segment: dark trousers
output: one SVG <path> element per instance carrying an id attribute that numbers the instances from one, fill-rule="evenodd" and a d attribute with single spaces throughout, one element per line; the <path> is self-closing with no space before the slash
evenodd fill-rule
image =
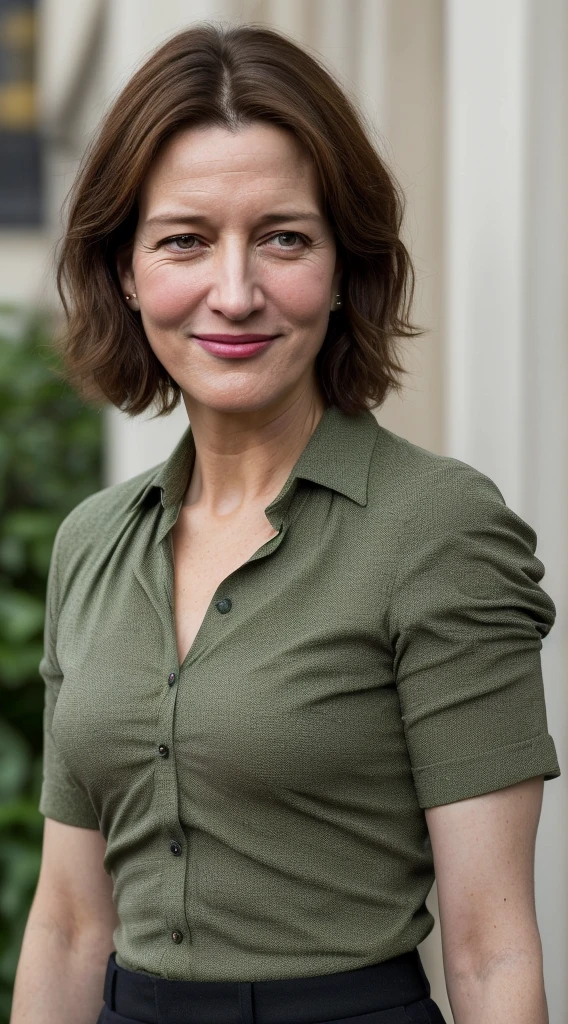
<path id="1" fill-rule="evenodd" d="M 104 986 L 105 1004 L 96 1024 L 317 1024 L 440 1024 L 445 1024 L 441 1012 L 430 996 L 430 988 L 417 949 L 379 964 L 344 972 L 314 977 L 250 982 L 190 982 L 164 979 L 145 973 L 126 970 L 116 964 L 114 951 L 109 957 Z"/>

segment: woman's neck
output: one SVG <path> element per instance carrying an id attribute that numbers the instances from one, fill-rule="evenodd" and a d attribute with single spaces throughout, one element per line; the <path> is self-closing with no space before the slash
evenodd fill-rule
<path id="1" fill-rule="evenodd" d="M 325 411 L 325 403 L 318 391 L 302 395 L 286 408 L 276 413 L 263 409 L 252 416 L 227 414 L 185 401 L 197 453 L 191 479 L 183 502 L 184 506 L 193 506 L 218 517 L 234 515 L 260 503 L 264 508 L 278 494 Z"/>

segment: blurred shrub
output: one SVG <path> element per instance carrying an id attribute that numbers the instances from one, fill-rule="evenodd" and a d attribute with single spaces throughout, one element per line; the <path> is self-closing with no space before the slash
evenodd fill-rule
<path id="1" fill-rule="evenodd" d="M 51 551 L 56 529 L 66 514 L 85 497 L 102 487 L 102 413 L 83 404 L 58 373 L 58 365 L 51 349 L 51 325 L 47 314 L 0 306 L 0 1024 L 8 1023 L 14 978 L 24 930 L 39 872 L 43 823 L 38 807 L 42 775 L 43 682 L 37 671 L 42 652 L 45 591 Z"/>

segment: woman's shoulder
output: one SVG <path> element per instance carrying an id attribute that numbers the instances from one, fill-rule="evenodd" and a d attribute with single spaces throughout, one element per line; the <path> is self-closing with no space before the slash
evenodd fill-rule
<path id="1" fill-rule="evenodd" d="M 120 531 L 125 521 L 135 510 L 148 487 L 163 464 L 160 464 L 125 481 L 107 486 L 91 494 L 71 510 L 60 524 L 56 540 L 59 546 L 70 543 L 74 546 L 81 541 L 86 542 L 100 541 Z"/>
<path id="2" fill-rule="evenodd" d="M 377 519 L 387 517 L 394 523 L 408 558 L 433 542 L 460 543 L 482 542 L 486 548 L 509 555 L 513 550 L 534 557 L 537 541 L 535 529 L 508 505 L 499 487 L 489 476 L 467 463 L 452 457 L 435 454 L 380 426 L 370 471 L 368 493 L 369 503 Z"/>
<path id="3" fill-rule="evenodd" d="M 496 483 L 484 473 L 473 466 L 456 458 L 435 453 L 398 435 L 379 424 L 377 440 L 369 476 L 369 492 L 378 502 L 388 500 L 399 506 L 404 518 L 419 513 L 425 515 L 429 509 L 438 514 L 443 511 L 448 512 L 470 509 L 472 501 L 490 501 L 504 506 L 505 500 Z"/>

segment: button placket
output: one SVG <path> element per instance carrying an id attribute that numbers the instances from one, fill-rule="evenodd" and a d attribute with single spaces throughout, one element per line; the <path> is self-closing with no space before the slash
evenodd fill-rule
<path id="1" fill-rule="evenodd" d="M 186 837 L 183 846 L 170 836 L 181 833 L 178 802 L 179 796 L 173 730 L 175 709 L 178 687 L 183 684 L 180 674 L 190 675 L 191 667 L 205 646 L 212 632 L 219 636 L 220 623 L 216 616 L 225 616 L 233 610 L 233 598 L 227 594 L 225 587 L 230 587 L 235 576 L 239 577 L 244 566 L 240 567 L 221 584 L 207 609 L 197 635 L 182 665 L 178 665 L 177 642 L 173 604 L 173 551 L 170 532 L 161 545 L 163 571 L 169 606 L 168 624 L 170 665 L 177 665 L 177 671 L 171 670 L 167 676 L 166 692 L 161 703 L 157 725 L 157 743 L 158 755 L 155 776 L 155 795 L 161 830 L 167 841 L 164 854 L 165 859 L 163 875 L 164 891 L 170 895 L 164 899 L 165 913 L 165 928 L 169 929 L 170 941 L 178 946 L 183 940 L 191 943 L 191 932 L 186 903 L 186 876 L 190 837 Z M 285 532 L 283 524 L 279 522 L 277 534 L 251 556 L 245 565 L 271 555 L 281 543 Z M 171 964 L 177 963 L 177 955 L 172 955 Z M 174 859 L 179 866 L 174 867 Z"/>
<path id="2" fill-rule="evenodd" d="M 167 597 L 167 605 L 160 610 L 168 612 L 162 620 L 166 631 L 166 656 L 163 697 L 160 701 L 156 725 L 155 742 L 154 800 L 163 856 L 161 879 L 163 895 L 163 917 L 164 939 L 170 950 L 163 960 L 166 969 L 177 964 L 180 956 L 173 948 L 182 942 L 191 944 L 191 929 L 187 914 L 186 897 L 186 875 L 190 837 L 185 837 L 181 843 L 174 836 L 184 836 L 179 814 L 179 790 L 174 733 L 175 711 L 179 687 L 183 685 L 182 668 L 179 664 L 173 604 L 173 554 L 170 529 L 160 541 L 162 579 Z"/>
<path id="3" fill-rule="evenodd" d="M 179 668 L 166 675 L 167 684 L 160 705 L 156 729 L 156 769 L 154 773 L 155 805 L 158 814 L 163 854 L 164 917 L 163 921 L 164 935 L 169 941 L 173 957 L 176 962 L 178 954 L 174 954 L 173 946 L 185 942 L 191 943 L 191 933 L 186 915 L 186 858 L 189 852 L 189 840 L 179 841 L 174 837 L 183 835 L 179 815 L 179 790 L 173 731 L 174 715 L 181 675 Z"/>

